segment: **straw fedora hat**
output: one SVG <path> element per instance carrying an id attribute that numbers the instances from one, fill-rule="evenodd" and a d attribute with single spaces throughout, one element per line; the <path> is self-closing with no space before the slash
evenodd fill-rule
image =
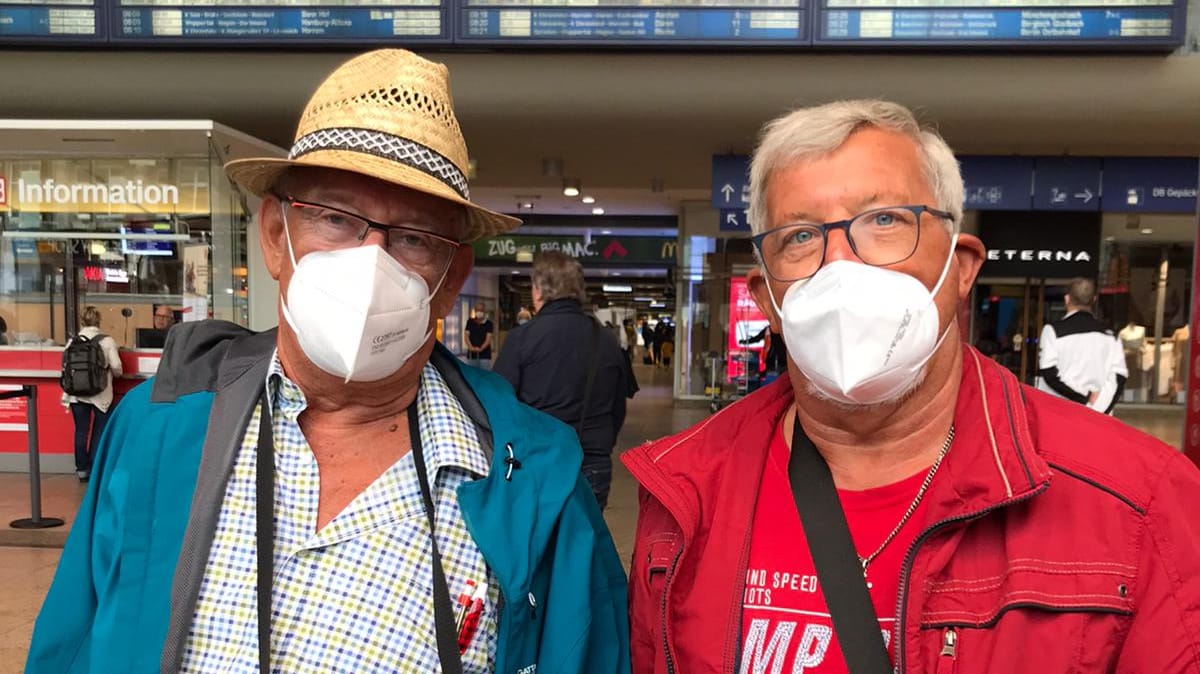
<path id="1" fill-rule="evenodd" d="M 329 75 L 312 96 L 301 117 L 288 158 L 255 158 L 232 161 L 224 167 L 229 178 L 250 192 L 262 197 L 289 167 L 317 167 L 355 172 L 464 205 L 468 215 L 466 242 L 506 232 L 520 225 L 520 220 L 482 208 L 471 202 L 467 180 L 468 155 L 465 142 L 453 110 L 447 68 L 402 49 L 382 49 L 363 54 L 346 62 Z"/>

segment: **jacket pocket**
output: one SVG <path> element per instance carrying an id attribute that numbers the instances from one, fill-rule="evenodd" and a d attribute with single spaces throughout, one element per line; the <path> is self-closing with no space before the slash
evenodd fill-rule
<path id="1" fill-rule="evenodd" d="M 975 578 L 957 578 L 927 582 L 920 620 L 922 660 L 926 666 L 920 670 L 944 674 L 1042 672 L 1062 673 L 1108 671 L 1111 667 L 1133 611 L 1129 589 L 1136 570 L 1116 563 L 1064 563 L 1014 559 L 1003 573 Z"/>

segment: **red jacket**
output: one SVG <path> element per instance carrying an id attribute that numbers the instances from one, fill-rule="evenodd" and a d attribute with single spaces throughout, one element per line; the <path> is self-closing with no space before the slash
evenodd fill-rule
<path id="1" fill-rule="evenodd" d="M 1200 672 L 1200 472 L 1179 452 L 1110 418 L 1020 385 L 1010 373 L 969 347 L 964 349 L 963 378 L 957 404 L 955 443 L 927 494 L 928 523 L 908 551 L 901 573 L 895 658 L 898 672 L 1026 673 L 1123 672 L 1142 674 Z M 741 606 L 756 497 L 772 434 L 792 400 L 790 384 L 785 378 L 682 433 L 629 451 L 621 458 L 641 484 L 639 517 L 630 578 L 631 648 L 634 674 L 735 672 L 740 651 Z M 943 644 L 957 636 L 952 655 L 943 655 Z"/>

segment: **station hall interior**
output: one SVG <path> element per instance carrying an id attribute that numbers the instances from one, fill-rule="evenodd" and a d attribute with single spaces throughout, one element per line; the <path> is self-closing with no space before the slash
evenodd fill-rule
<path id="1" fill-rule="evenodd" d="M 884 45 L 791 49 L 781 46 L 491 45 L 388 42 L 304 45 L 70 44 L 0 39 L 0 70 L 10 78 L 0 108 L 0 311 L 9 339 L 0 349 L 0 385 L 37 388 L 42 508 L 67 525 L 35 532 L 3 527 L 30 511 L 27 406 L 0 399 L 0 582 L 17 593 L 0 600 L 0 674 L 20 671 L 32 624 L 85 487 L 73 477 L 71 416 L 58 405 L 59 358 L 84 306 L 98 307 L 103 330 L 122 346 L 128 387 L 154 374 L 163 342 L 153 314 L 167 305 L 173 323 L 218 317 L 260 331 L 278 324 L 278 289 L 262 262 L 256 219 L 258 202 L 224 177 L 222 164 L 245 156 L 286 156 L 307 97 L 339 63 L 370 46 L 407 46 L 449 68 L 456 113 L 470 150 L 472 199 L 488 208 L 523 219 L 520 229 L 474 243 L 475 269 L 437 335 L 452 352 L 465 357 L 462 330 L 480 302 L 494 323 L 500 351 L 522 308 L 531 307 L 530 263 L 541 250 L 562 250 L 581 260 L 594 313 L 604 323 L 636 325 L 633 370 L 640 384 L 615 452 L 682 430 L 761 385 L 763 342 L 748 344 L 767 324 L 749 297 L 744 277 L 756 264 L 745 219 L 744 167 L 765 122 L 797 107 L 844 99 L 879 98 L 907 105 L 959 154 L 968 190 L 963 230 L 980 236 L 992 252 L 961 315 L 969 341 L 1031 385 L 1037 374 L 1037 337 L 1044 325 L 1065 316 L 1065 284 L 1078 275 L 1099 280 L 1098 316 L 1122 336 L 1131 376 L 1115 416 L 1183 450 L 1187 437 L 1190 333 L 1196 301 L 1197 185 L 1200 181 L 1200 0 L 1176 0 L 1182 21 L 1172 46 Z M 607 521 L 627 563 L 637 512 L 637 485 L 617 462 Z M 670 358 L 648 356 L 642 325 L 664 327 Z M 79 186 L 128 190 L 118 198 Z"/>

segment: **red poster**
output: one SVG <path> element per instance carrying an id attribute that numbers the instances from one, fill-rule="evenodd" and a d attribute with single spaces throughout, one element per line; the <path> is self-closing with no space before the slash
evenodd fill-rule
<path id="1" fill-rule="evenodd" d="M 746 352 L 751 351 L 758 355 L 756 362 L 762 364 L 762 352 L 767 336 L 763 331 L 768 329 L 767 318 L 758 308 L 748 288 L 747 280 L 743 277 L 731 278 L 729 303 L 730 313 L 730 328 L 728 332 L 728 353 L 727 374 L 731 382 L 745 374 L 744 369 L 747 361 Z M 739 342 L 757 339 L 753 344 L 743 345 Z"/>
<path id="2" fill-rule="evenodd" d="M 28 428 L 27 424 L 26 399 L 21 398 L 0 399 L 0 432 L 26 432 Z M 0 385 L 0 391 L 20 390 L 21 386 L 5 385 Z"/>

